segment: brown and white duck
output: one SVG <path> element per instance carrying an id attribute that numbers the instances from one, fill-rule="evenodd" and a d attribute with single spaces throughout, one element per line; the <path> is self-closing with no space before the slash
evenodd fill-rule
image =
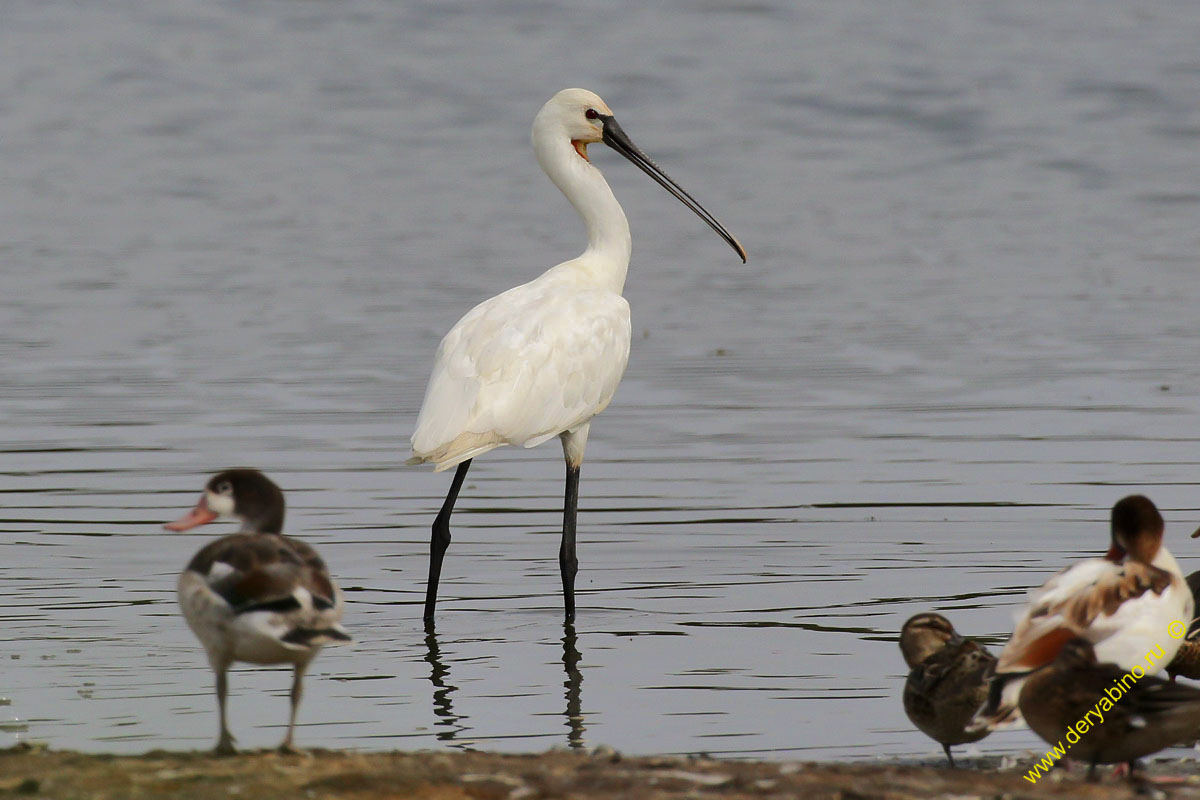
<path id="1" fill-rule="evenodd" d="M 977 714 L 970 727 L 991 730 L 1020 723 L 1018 701 L 1022 683 L 1030 673 L 1054 661 L 1064 643 L 1079 636 L 1091 643 L 1100 661 L 1128 669 L 1136 663 L 1145 667 L 1144 656 L 1153 649 L 1162 661 L 1148 668 L 1151 674 L 1167 667 L 1181 643 L 1167 634 L 1172 621 L 1193 619 L 1193 596 L 1174 557 L 1163 544 L 1164 521 L 1154 504 L 1143 495 L 1126 496 L 1113 506 L 1111 521 L 1111 546 L 1105 557 L 1086 559 L 1054 575 L 1041 587 L 1032 592 L 1009 641 L 1000 653 L 987 704 Z"/>
<path id="2" fill-rule="evenodd" d="M 902 627 L 899 643 L 903 656 L 910 669 L 903 692 L 903 703 L 906 714 L 917 728 L 942 745 L 951 766 L 955 766 L 950 746 L 978 741 L 989 734 L 987 730 L 969 733 L 964 729 L 988 696 L 988 679 L 997 660 L 985 647 L 958 634 L 946 618 L 936 613 L 920 613 L 910 618 Z"/>
<path id="3" fill-rule="evenodd" d="M 1173 681 L 1179 675 L 1193 680 L 1200 680 L 1200 615 L 1191 619 L 1184 640 L 1167 668 L 1168 674 Z M 1194 602 L 1200 591 L 1200 570 L 1187 575 L 1186 582 L 1193 595 Z M 1192 534 L 1193 538 L 1200 537 L 1200 529 Z M 1193 614 L 1199 613 L 1194 610 Z"/>
<path id="4" fill-rule="evenodd" d="M 251 469 L 230 469 L 209 480 L 197 505 L 181 519 L 165 526 L 168 530 L 183 531 L 223 518 L 242 522 L 242 531 L 210 542 L 193 556 L 178 580 L 178 597 L 185 619 L 204 647 L 216 678 L 220 733 L 215 752 L 232 754 L 235 742 L 226 725 L 227 670 L 236 661 L 258 664 L 291 664 L 293 668 L 289 725 L 280 749 L 291 752 L 304 672 L 323 646 L 352 641 L 341 624 L 345 599 L 319 556 L 311 546 L 282 534 L 285 506 L 283 492 L 259 471 Z"/>
<path id="5" fill-rule="evenodd" d="M 1147 675 L 1138 679 L 1139 668 L 1131 670 L 1109 663 L 1099 663 L 1091 642 L 1077 637 L 1064 643 L 1053 663 L 1036 671 L 1024 681 L 1019 697 L 1019 708 L 1029 727 L 1045 741 L 1090 764 L 1089 777 L 1094 777 L 1097 763 L 1128 763 L 1132 775 L 1136 760 L 1170 746 L 1194 738 L 1200 727 L 1200 690 Z"/>

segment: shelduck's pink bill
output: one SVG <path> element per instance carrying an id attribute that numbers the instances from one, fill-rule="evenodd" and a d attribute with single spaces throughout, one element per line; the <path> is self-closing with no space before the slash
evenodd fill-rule
<path id="1" fill-rule="evenodd" d="M 185 531 L 212 521 L 217 518 L 217 514 L 208 508 L 203 496 L 198 504 L 190 511 L 178 520 L 164 525 L 165 529 L 178 532 Z"/>

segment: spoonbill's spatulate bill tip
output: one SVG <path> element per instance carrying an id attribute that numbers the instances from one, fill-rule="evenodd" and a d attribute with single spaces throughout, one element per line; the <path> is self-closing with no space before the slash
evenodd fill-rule
<path id="1" fill-rule="evenodd" d="M 599 170 L 589 161 L 587 145 L 602 142 L 623 155 L 699 216 L 746 261 L 746 251 L 713 215 L 674 181 L 629 139 L 606 103 L 595 93 L 582 89 L 564 89 L 548 101 L 535 117 L 531 140 L 540 166 L 576 209 L 584 223 L 589 245 L 579 257 L 559 264 L 532 281 L 484 301 L 461 318 L 442 340 L 412 438 L 413 457 L 408 464 L 432 462 L 438 471 L 457 466 L 449 492 L 433 524 L 429 578 L 424 614 L 426 621 L 433 619 L 443 557 L 450 540 L 449 518 L 473 458 L 499 446 L 515 444 L 531 447 L 556 436 L 561 439 L 567 466 L 563 529 L 559 557 L 567 621 L 574 619 L 575 527 L 579 473 L 591 419 L 607 407 L 623 374 L 628 358 L 631 336 L 629 306 L 622 294 L 632 248 L 626 216 Z"/>

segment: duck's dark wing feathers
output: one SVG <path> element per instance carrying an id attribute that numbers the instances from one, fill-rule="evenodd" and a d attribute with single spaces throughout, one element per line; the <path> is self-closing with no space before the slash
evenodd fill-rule
<path id="1" fill-rule="evenodd" d="M 205 577 L 213 591 L 226 600 L 238 614 L 261 610 L 283 612 L 300 608 L 300 603 L 294 594 L 299 587 L 307 590 L 312 597 L 314 607 L 320 611 L 334 606 L 334 588 L 323 561 L 311 547 L 302 542 L 280 534 L 255 533 L 225 536 L 199 550 L 186 568 Z M 214 575 L 214 567 L 219 564 L 227 567 L 217 569 Z"/>
<path id="2" fill-rule="evenodd" d="M 957 644 L 948 646 L 928 657 L 912 671 L 913 689 L 924 694 L 931 695 L 941 686 L 948 681 L 972 686 L 981 684 L 993 669 L 996 659 L 987 649 L 972 640 L 964 640 Z"/>

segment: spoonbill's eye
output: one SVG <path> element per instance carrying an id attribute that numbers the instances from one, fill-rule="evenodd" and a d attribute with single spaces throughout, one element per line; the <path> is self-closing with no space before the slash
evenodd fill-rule
<path id="1" fill-rule="evenodd" d="M 585 117 L 590 120 L 595 120 L 600 116 L 598 112 L 593 108 L 588 108 L 585 112 Z"/>
<path id="2" fill-rule="evenodd" d="M 232 490 L 231 484 L 227 482 L 223 482 L 216 487 L 217 494 L 226 495 L 231 494 Z"/>

